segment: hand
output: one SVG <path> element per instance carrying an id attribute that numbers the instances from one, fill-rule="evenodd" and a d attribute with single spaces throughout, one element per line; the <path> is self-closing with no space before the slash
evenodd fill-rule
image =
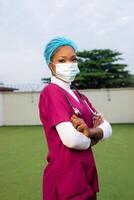
<path id="1" fill-rule="evenodd" d="M 104 121 L 104 116 L 100 113 L 96 113 L 98 114 L 94 115 L 94 121 L 93 128 L 95 128 L 102 124 Z"/>
<path id="2" fill-rule="evenodd" d="M 80 118 L 75 115 L 74 114 L 71 118 L 71 121 L 75 129 L 76 129 L 80 132 L 84 134 L 85 136 L 90 137 L 90 132 L 88 127 L 84 120 Z"/>
<path id="3" fill-rule="evenodd" d="M 96 145 L 99 141 L 99 139 L 95 138 L 93 138 L 94 132 L 91 130 L 95 130 L 97 128 L 89 129 L 88 127 L 84 120 L 80 118 L 75 115 L 74 114 L 71 118 L 71 121 L 75 129 L 76 129 L 82 133 L 86 136 L 91 138 L 91 146 Z M 97 131 L 98 133 L 98 130 Z"/>
<path id="4" fill-rule="evenodd" d="M 97 139 L 91 139 L 91 146 L 97 145 L 96 144 L 100 141 Z"/>

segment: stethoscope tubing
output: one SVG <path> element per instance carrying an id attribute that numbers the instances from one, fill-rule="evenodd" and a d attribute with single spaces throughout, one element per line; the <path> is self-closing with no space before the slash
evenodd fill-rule
<path id="1" fill-rule="evenodd" d="M 97 114 L 97 112 L 94 112 L 85 99 L 81 93 L 75 88 L 75 89 L 79 95 L 80 97 L 85 103 L 93 115 L 94 116 L 98 115 Z M 81 114 L 79 110 L 73 106 L 73 105 L 69 99 L 65 93 L 65 97 L 68 103 L 73 110 L 75 115 L 76 114 L 78 116 L 82 115 Z"/>

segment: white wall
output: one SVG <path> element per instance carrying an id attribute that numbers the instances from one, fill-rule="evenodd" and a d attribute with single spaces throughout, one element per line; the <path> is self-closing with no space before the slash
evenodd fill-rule
<path id="1" fill-rule="evenodd" d="M 0 92 L 0 126 L 4 125 L 3 124 L 3 93 Z"/>
<path id="2" fill-rule="evenodd" d="M 103 114 L 107 120 L 113 123 L 134 123 L 134 88 L 125 88 L 123 89 L 112 89 L 106 90 L 108 89 L 86 90 L 82 90 L 81 92 L 85 94 L 90 100 L 97 110 Z M 39 117 L 38 108 L 38 103 L 39 93 L 37 92 L 24 92 L 20 93 L 8 92 L 4 92 L 3 95 L 3 121 L 4 125 L 36 125 L 41 124 Z M 2 118 L 1 116 L 1 120 L 2 122 Z"/>
<path id="3" fill-rule="evenodd" d="M 39 93 L 34 92 L 27 92 L 29 93 L 24 92 L 20 93 L 8 92 L 4 92 L 4 125 L 35 125 L 40 124 L 38 110 L 38 99 Z"/>
<path id="4" fill-rule="evenodd" d="M 91 90 L 85 90 L 83 91 L 89 98 L 95 107 L 98 111 L 103 113 L 107 120 L 108 119 L 110 122 L 115 123 L 134 123 L 134 88 L 125 88 L 123 89 L 109 89 Z"/>

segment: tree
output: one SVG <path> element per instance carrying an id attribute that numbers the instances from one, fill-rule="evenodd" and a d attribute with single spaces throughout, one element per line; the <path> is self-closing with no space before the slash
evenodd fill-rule
<path id="1" fill-rule="evenodd" d="M 76 86 L 79 89 L 100 88 L 109 88 L 128 87 L 133 87 L 134 85 L 134 75 L 131 75 L 129 71 L 125 69 L 128 65 L 118 62 L 123 60 L 123 58 L 119 57 L 123 54 L 122 53 L 108 49 L 96 49 L 89 51 L 85 50 L 77 53 L 80 71 L 80 73 L 76 78 L 72 85 Z M 50 78 L 41 78 L 44 83 L 50 82 Z"/>
<path id="2" fill-rule="evenodd" d="M 128 66 L 124 64 L 118 62 L 124 59 L 119 56 L 123 55 L 117 51 L 115 51 L 108 49 L 96 49 L 94 50 L 88 51 L 84 50 L 83 52 L 79 52 L 77 53 L 80 71 L 81 73 L 77 76 L 75 82 L 74 80 L 74 84 L 77 88 L 81 89 L 92 88 L 109 88 L 116 87 L 114 88 L 121 87 L 129 87 L 134 86 L 134 76 L 130 74 L 128 70 L 124 69 Z"/>

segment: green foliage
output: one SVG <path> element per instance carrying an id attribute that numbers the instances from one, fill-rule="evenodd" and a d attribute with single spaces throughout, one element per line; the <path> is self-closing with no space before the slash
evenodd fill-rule
<path id="1" fill-rule="evenodd" d="M 124 69 L 128 66 L 126 64 L 120 63 L 118 62 L 122 60 L 124 60 L 119 56 L 123 55 L 121 53 L 117 51 L 113 51 L 109 49 L 103 49 L 105 50 L 99 49 L 95 49 L 95 50 L 79 52 L 77 54 L 78 58 L 79 66 L 81 73 L 77 76 L 75 82 L 74 80 L 74 84 L 77 88 L 81 89 L 92 88 L 102 88 L 123 87 L 129 87 L 134 86 L 134 76 L 129 73 L 130 72 Z"/>
<path id="2" fill-rule="evenodd" d="M 134 85 L 134 75 L 130 74 L 128 70 L 126 70 L 127 65 L 120 62 L 124 59 L 120 57 L 122 53 L 108 49 L 95 49 L 90 51 L 85 50 L 77 53 L 80 71 L 80 74 L 78 75 L 73 83 L 78 89 L 99 88 L 108 88 L 129 87 L 133 87 Z M 46 83 L 50 82 L 50 78 L 42 78 L 42 82 Z"/>

